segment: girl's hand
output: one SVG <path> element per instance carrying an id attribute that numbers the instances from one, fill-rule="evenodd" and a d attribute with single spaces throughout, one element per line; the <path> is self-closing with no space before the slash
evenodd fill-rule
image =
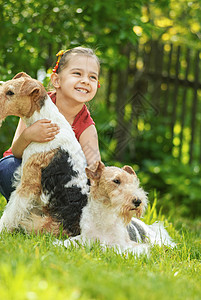
<path id="1" fill-rule="evenodd" d="M 60 129 L 58 125 L 54 123 L 51 123 L 51 121 L 46 119 L 42 119 L 37 121 L 30 126 L 25 129 L 23 133 L 24 137 L 24 139 L 28 142 L 26 143 L 37 142 L 41 143 L 50 141 L 54 139 L 57 133 L 58 134 L 59 133 L 59 129 Z"/>

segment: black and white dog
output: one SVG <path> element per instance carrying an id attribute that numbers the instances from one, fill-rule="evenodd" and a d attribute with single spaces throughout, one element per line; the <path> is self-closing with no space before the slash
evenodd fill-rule
<path id="1" fill-rule="evenodd" d="M 45 143 L 32 143 L 24 150 L 21 167 L 17 170 L 15 184 L 16 188 L 11 195 L 0 222 L 0 232 L 4 229 L 9 231 L 15 228 L 21 227 L 27 231 L 43 232 L 44 231 L 51 232 L 58 235 L 62 225 L 64 233 L 73 236 L 79 234 L 80 230 L 79 223 L 82 209 L 87 203 L 87 199 L 89 188 L 85 171 L 86 161 L 84 154 L 79 143 L 76 139 L 73 131 L 70 125 L 51 100 L 42 84 L 23 72 L 18 74 L 11 80 L 4 83 L 0 88 L 0 121 L 4 120 L 7 116 L 12 115 L 21 117 L 25 124 L 29 126 L 38 120 L 46 118 L 56 124 L 60 127 L 60 131 L 53 140 Z"/>

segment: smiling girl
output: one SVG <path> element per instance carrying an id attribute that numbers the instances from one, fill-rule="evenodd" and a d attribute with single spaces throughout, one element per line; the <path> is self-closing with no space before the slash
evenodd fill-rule
<path id="1" fill-rule="evenodd" d="M 88 165 L 92 164 L 95 160 L 100 160 L 100 156 L 97 133 L 94 122 L 85 104 L 94 98 L 99 84 L 98 78 L 100 69 L 100 64 L 98 59 L 92 50 L 88 48 L 77 47 L 66 51 L 61 50 L 57 55 L 58 59 L 51 76 L 51 82 L 55 90 L 49 94 L 52 100 L 70 124 L 84 152 Z M 0 162 L 0 191 L 8 201 L 12 189 L 12 185 L 13 173 L 20 164 L 24 149 L 32 142 L 47 142 L 54 139 L 56 134 L 59 132 L 59 127 L 50 120 L 44 119 L 38 121 L 29 127 L 26 126 L 20 118 L 13 140 L 12 144 L 10 149 L 4 153 L 4 157 Z"/>

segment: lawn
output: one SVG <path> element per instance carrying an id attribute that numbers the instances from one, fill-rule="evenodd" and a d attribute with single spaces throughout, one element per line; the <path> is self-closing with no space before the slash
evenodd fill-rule
<path id="1" fill-rule="evenodd" d="M 177 249 L 161 248 L 157 246 L 153 247 L 149 258 L 145 257 L 135 258 L 131 255 L 125 256 L 121 256 L 117 254 L 110 248 L 104 253 L 97 244 L 90 248 L 75 248 L 67 249 L 63 247 L 53 245 L 55 238 L 49 234 L 39 235 L 27 235 L 21 232 L 9 233 L 3 233 L 0 237 L 0 299 L 5 300 L 35 300 L 39 299 L 43 300 L 88 299 L 105 299 L 112 300 L 137 299 L 150 300 L 183 299 L 196 300 L 201 300 L 201 220 L 195 220 L 193 221 L 189 220 L 178 219 L 173 221 L 173 225 L 169 222 L 165 221 L 168 231 L 177 243 Z M 155 210 L 149 209 L 144 221 L 149 220 L 150 224 L 156 216 Z M 0 201 L 0 212 L 4 208 L 5 202 L 1 196 Z M 164 216 L 158 215 L 159 218 L 164 220 Z"/>

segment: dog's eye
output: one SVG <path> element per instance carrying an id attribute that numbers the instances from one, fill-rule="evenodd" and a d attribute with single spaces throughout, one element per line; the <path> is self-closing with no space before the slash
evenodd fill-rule
<path id="1" fill-rule="evenodd" d="M 15 93 L 10 90 L 6 92 L 6 95 L 13 96 L 11 95 L 15 95 L 13 94 Z"/>
<path id="2" fill-rule="evenodd" d="M 114 179 L 113 182 L 119 185 L 121 183 L 119 179 Z"/>

